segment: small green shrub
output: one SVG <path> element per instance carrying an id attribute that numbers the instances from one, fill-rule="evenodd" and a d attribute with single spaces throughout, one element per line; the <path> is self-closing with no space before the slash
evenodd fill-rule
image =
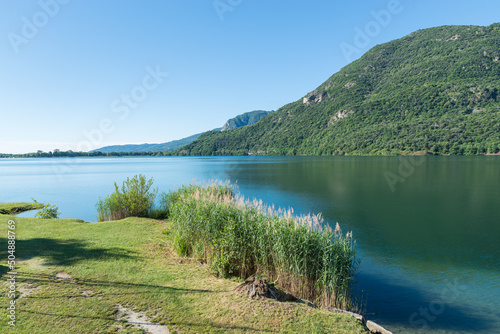
<path id="1" fill-rule="evenodd" d="M 123 183 L 121 188 L 115 183 L 115 192 L 109 195 L 103 200 L 100 197 L 96 205 L 98 213 L 98 221 L 113 220 L 123 219 L 129 217 L 150 217 L 158 190 L 152 188 L 153 182 L 153 178 L 147 180 L 144 175 L 140 174 L 134 176 L 132 179 L 128 178 Z"/>
<path id="2" fill-rule="evenodd" d="M 39 209 L 35 215 L 36 218 L 49 219 L 58 219 L 60 214 L 59 211 L 58 207 L 55 205 L 51 205 L 48 203 L 43 205 L 43 208 Z M 36 201 L 33 202 L 37 203 Z"/>

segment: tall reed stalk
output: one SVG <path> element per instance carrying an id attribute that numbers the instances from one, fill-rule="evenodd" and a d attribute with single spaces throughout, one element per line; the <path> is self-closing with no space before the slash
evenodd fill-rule
<path id="1" fill-rule="evenodd" d="M 227 183 L 212 183 L 203 185 L 186 185 L 168 195 L 173 241 L 173 245 L 180 255 L 201 258 L 207 261 L 216 273 L 221 276 L 237 276 L 244 278 L 256 273 L 263 274 L 279 286 L 303 299 L 307 299 L 319 306 L 352 309 L 351 294 L 357 264 L 352 233 L 343 234 L 338 224 L 334 230 L 324 223 L 321 215 L 293 216 L 293 209 L 284 210 L 264 205 L 260 200 L 249 201 L 238 195 L 233 195 L 232 187 Z"/>

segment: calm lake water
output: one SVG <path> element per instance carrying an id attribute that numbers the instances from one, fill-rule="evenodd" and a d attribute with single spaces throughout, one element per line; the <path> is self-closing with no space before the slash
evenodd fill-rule
<path id="1" fill-rule="evenodd" d="M 62 218 L 78 218 L 94 222 L 96 218 L 95 204 L 99 196 L 104 197 L 114 190 L 113 183 L 140 173 L 153 178 L 160 191 L 170 190 L 195 179 L 199 181 L 214 179 L 237 182 L 240 192 L 248 197 L 257 197 L 281 207 L 294 207 L 296 213 L 322 212 L 326 220 L 333 224 L 338 221 L 345 232 L 352 230 L 357 241 L 358 254 L 362 260 L 358 275 L 357 294 L 362 296 L 367 309 L 367 316 L 395 333 L 500 333 L 500 157 L 433 157 L 411 158 L 383 157 L 232 157 L 200 158 L 142 157 L 136 158 L 34 159 L 0 159 L 0 202 L 30 201 L 31 196 L 40 202 L 50 202 L 59 206 Z M 34 216 L 32 211 L 22 216 Z"/>

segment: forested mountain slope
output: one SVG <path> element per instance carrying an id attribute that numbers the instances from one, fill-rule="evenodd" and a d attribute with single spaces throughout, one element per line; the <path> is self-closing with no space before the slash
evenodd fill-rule
<path id="1" fill-rule="evenodd" d="M 256 124 L 232 130 L 205 133 L 196 140 L 178 151 L 189 155 L 300 154 L 417 154 L 425 152 L 432 154 L 481 154 L 498 152 L 500 145 L 500 103 L 498 95 L 500 87 L 500 24 L 495 24 L 487 27 L 473 26 L 445 26 L 417 31 L 403 38 L 374 47 L 358 60 L 346 66 L 316 89 L 297 101 L 284 106 L 277 111 L 264 117 Z"/>

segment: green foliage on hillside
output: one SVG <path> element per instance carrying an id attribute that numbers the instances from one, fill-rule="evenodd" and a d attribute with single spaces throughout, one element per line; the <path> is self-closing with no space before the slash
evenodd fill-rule
<path id="1" fill-rule="evenodd" d="M 403 38 L 374 47 L 358 60 L 343 68 L 315 90 L 296 102 L 286 105 L 255 124 L 243 128 L 219 132 L 207 132 L 178 152 L 193 155 L 234 155 L 257 154 L 269 155 L 298 154 L 314 155 L 351 154 L 476 154 L 497 153 L 500 149 L 500 103 L 498 95 L 500 88 L 500 24 L 495 24 L 487 27 L 471 26 L 447 26 L 417 31 Z"/>

